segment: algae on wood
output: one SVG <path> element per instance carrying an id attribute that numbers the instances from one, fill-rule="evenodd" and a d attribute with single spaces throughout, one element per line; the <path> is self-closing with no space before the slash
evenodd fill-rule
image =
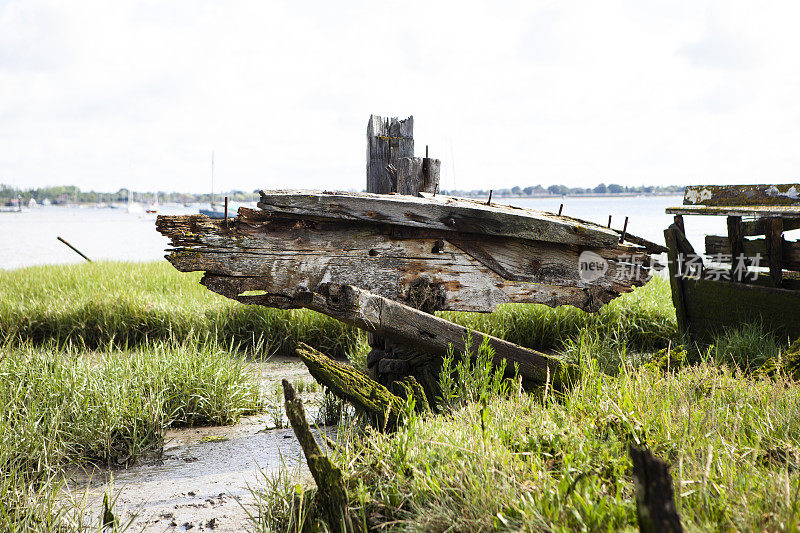
<path id="1" fill-rule="evenodd" d="M 404 411 L 404 401 L 378 382 L 374 381 L 356 369 L 349 365 L 338 362 L 305 344 L 300 342 L 297 352 L 301 359 L 305 363 L 314 379 L 327 388 L 337 396 L 349 402 L 359 410 L 368 414 L 376 420 L 378 427 L 388 429 L 394 429 L 400 421 Z"/>
<path id="2" fill-rule="evenodd" d="M 320 449 L 309 426 L 301 400 L 297 397 L 293 387 L 288 380 L 282 379 L 284 393 L 286 414 L 303 451 L 310 471 L 318 487 L 316 497 L 320 507 L 325 514 L 328 524 L 334 533 L 352 533 L 356 530 L 348 512 L 348 499 L 346 489 L 341 471 Z"/>

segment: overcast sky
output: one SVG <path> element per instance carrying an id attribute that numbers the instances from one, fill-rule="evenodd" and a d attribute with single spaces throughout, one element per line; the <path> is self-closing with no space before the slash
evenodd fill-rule
<path id="1" fill-rule="evenodd" d="M 374 2 L 171 1 L 167 2 L 0 0 L 0 183 L 26 187 L 67 184 L 108 192 L 124 187 L 140 190 L 209 191 L 211 150 L 216 153 L 216 190 L 296 187 L 362 189 L 365 183 L 365 134 L 368 115 L 414 116 L 417 156 L 429 145 L 432 156 L 442 159 L 442 188 L 495 188 L 553 183 L 591 187 L 598 183 L 649 184 L 797 182 L 800 174 L 800 5 L 795 2 L 607 2 Z"/>

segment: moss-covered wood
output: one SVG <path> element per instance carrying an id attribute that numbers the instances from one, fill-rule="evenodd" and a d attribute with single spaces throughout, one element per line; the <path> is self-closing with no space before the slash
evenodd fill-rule
<path id="1" fill-rule="evenodd" d="M 403 399 L 389 391 L 386 387 L 378 383 L 356 369 L 349 365 L 338 362 L 305 344 L 300 342 L 297 352 L 313 377 L 337 396 L 349 402 L 359 410 L 373 417 L 380 428 L 387 429 L 394 429 L 403 415 L 404 403 Z"/>
<path id="2" fill-rule="evenodd" d="M 282 379 L 287 417 L 302 448 L 310 471 L 318 487 L 316 498 L 319 507 L 325 515 L 329 526 L 334 533 L 351 533 L 356 531 L 348 512 L 348 502 L 346 489 L 341 471 L 320 449 L 309 426 L 301 400 L 297 397 L 293 387 L 289 381 Z"/>
<path id="3" fill-rule="evenodd" d="M 684 204 L 689 205 L 726 206 L 800 205 L 800 184 L 780 184 L 778 185 L 705 185 L 689 186 L 685 187 Z"/>

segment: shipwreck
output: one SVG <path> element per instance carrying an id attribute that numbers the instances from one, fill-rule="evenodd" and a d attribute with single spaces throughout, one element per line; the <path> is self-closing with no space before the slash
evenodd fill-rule
<path id="1" fill-rule="evenodd" d="M 550 306 L 571 305 L 591 312 L 647 281 L 654 265 L 650 255 L 665 252 L 666 248 L 617 229 L 553 213 L 439 195 L 439 159 L 413 156 L 413 118 L 387 120 L 373 116 L 368 123 L 367 193 L 320 190 L 263 190 L 256 209 L 240 208 L 233 216 L 215 220 L 202 215 L 158 216 L 157 229 L 172 241 L 167 258 L 179 271 L 203 271 L 202 285 L 238 302 L 284 309 L 303 307 L 320 312 L 368 331 L 372 348 L 367 361 L 371 378 L 385 384 L 411 376 L 421 383 L 429 400 L 433 400 L 439 362 L 450 346 L 457 351 L 469 346 L 474 350 L 484 340 L 493 345 L 497 357 L 517 366 L 523 379 L 557 384 L 565 372 L 559 360 L 545 354 L 463 328 L 433 314 L 442 310 L 490 312 L 503 303 L 536 303 Z"/>

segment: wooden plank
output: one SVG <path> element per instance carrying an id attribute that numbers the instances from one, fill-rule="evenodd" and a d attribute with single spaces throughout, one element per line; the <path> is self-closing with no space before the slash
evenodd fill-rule
<path id="1" fill-rule="evenodd" d="M 413 126 L 413 115 L 404 120 L 399 120 L 395 117 L 387 119 L 371 114 L 367 128 L 367 190 L 374 193 L 385 194 L 397 191 L 396 177 L 395 173 L 400 159 L 414 156 Z"/>
<path id="2" fill-rule="evenodd" d="M 734 281 L 740 282 L 744 281 L 739 265 L 740 259 L 745 257 L 744 246 L 744 240 L 741 217 L 729 216 L 727 219 L 728 239 L 732 257 L 730 279 Z"/>
<path id="3" fill-rule="evenodd" d="M 440 357 L 446 355 L 450 346 L 457 353 L 463 353 L 469 343 L 471 355 L 475 356 L 481 343 L 486 339 L 495 351 L 495 364 L 504 360 L 512 367 L 518 363 L 521 377 L 542 383 L 549 379 L 553 385 L 560 386 L 567 377 L 565 366 L 557 359 L 537 351 L 525 348 L 489 335 L 477 332 L 435 316 L 350 285 L 324 284 L 309 291 L 301 291 L 294 295 L 293 300 L 297 305 L 319 312 L 404 345 L 416 347 L 424 354 Z"/>
<path id="4" fill-rule="evenodd" d="M 692 337 L 702 341 L 713 342 L 713 335 L 727 329 L 740 327 L 745 323 L 754 323 L 762 325 L 766 330 L 795 339 L 800 337 L 800 291 L 798 291 L 704 279 L 692 280 L 684 280 L 685 298 Z"/>
<path id="5" fill-rule="evenodd" d="M 310 221 L 265 218 L 262 212 L 242 209 L 231 230 L 226 230 L 221 223 L 202 216 L 163 216 L 158 219 L 159 231 L 170 237 L 174 249 L 167 259 L 180 271 L 204 271 L 211 275 L 253 278 L 248 289 L 279 293 L 335 280 L 368 288 L 386 297 L 409 302 L 412 287 L 421 279 L 442 289 L 437 305 L 443 310 L 491 311 L 499 304 L 510 302 L 543 303 L 549 305 L 572 305 L 594 311 L 618 295 L 644 283 L 649 277 L 644 256 L 635 248 L 623 245 L 588 249 L 609 263 L 607 272 L 589 283 L 580 278 L 579 257 L 586 248 L 498 237 L 480 239 L 474 235 L 459 235 L 462 240 L 474 243 L 473 249 L 459 242 L 466 250 L 440 238 L 441 233 L 409 228 L 398 235 L 377 225 L 362 222 Z M 494 262 L 489 264 L 476 250 L 480 251 Z"/>
<path id="6" fill-rule="evenodd" d="M 490 206 L 480 202 L 443 196 L 418 198 L 409 196 L 340 192 L 288 190 L 262 191 L 258 207 L 277 216 L 289 216 L 312 217 L 322 219 L 356 220 L 458 232 L 515 237 L 525 239 L 591 246 L 614 245 L 618 243 L 619 238 L 617 233 L 601 226 L 535 210 L 494 204 Z"/>
<path id="7" fill-rule="evenodd" d="M 705 185 L 689 186 L 685 187 L 684 205 L 731 206 L 759 206 L 800 205 L 800 184 L 784 184 L 780 185 Z"/>
<path id="8" fill-rule="evenodd" d="M 783 223 L 782 219 L 776 217 L 768 221 L 765 239 L 769 272 L 775 287 L 780 287 L 782 279 L 783 235 Z"/>
<path id="9" fill-rule="evenodd" d="M 665 239 L 667 246 L 668 268 L 673 304 L 676 310 L 676 317 L 679 331 L 684 334 L 688 333 L 689 324 L 685 299 L 685 291 L 683 285 L 684 281 L 679 272 L 679 258 L 678 239 L 677 234 L 682 232 L 676 224 L 672 224 L 669 228 L 664 231 Z"/>
<path id="10" fill-rule="evenodd" d="M 743 221 L 743 232 L 745 236 L 752 236 L 765 235 L 768 227 L 768 223 L 773 217 L 765 217 L 750 221 Z M 800 229 L 800 218 L 796 219 L 788 218 L 782 218 L 783 228 L 783 232 Z"/>
<path id="11" fill-rule="evenodd" d="M 731 249 L 728 243 L 727 237 L 710 235 L 705 237 L 705 252 L 707 256 L 718 257 L 717 262 L 729 262 L 727 261 L 719 261 L 719 259 L 727 259 L 731 254 Z M 800 270 L 800 242 L 796 241 L 784 241 L 781 245 L 782 251 L 781 259 L 783 268 L 789 270 Z M 765 239 L 744 239 L 744 254 L 751 259 L 760 255 L 760 266 L 768 266 L 769 253 Z"/>
<path id="12" fill-rule="evenodd" d="M 693 215 L 730 216 L 753 217 L 771 217 L 778 216 L 788 218 L 800 218 L 800 206 L 795 205 L 769 206 L 716 206 L 694 205 L 687 205 L 679 207 L 671 207 L 665 209 L 667 214 Z"/>

